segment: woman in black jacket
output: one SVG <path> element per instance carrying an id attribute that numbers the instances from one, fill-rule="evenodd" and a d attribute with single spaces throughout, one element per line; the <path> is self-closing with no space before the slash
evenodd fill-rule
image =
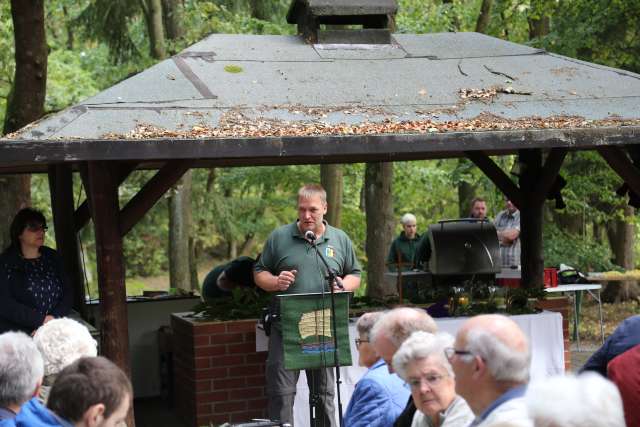
<path id="1" fill-rule="evenodd" d="M 11 244 L 0 256 L 0 333 L 11 330 L 20 330 L 30 334 L 40 326 L 52 319 L 67 316 L 71 309 L 72 295 L 64 270 L 62 261 L 55 250 L 44 246 L 44 238 L 47 228 L 45 219 L 42 213 L 30 208 L 24 208 L 17 213 L 12 222 L 10 230 Z"/>

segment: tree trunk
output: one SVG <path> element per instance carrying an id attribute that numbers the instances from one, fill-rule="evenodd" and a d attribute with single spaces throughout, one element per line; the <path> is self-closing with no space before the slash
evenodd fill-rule
<path id="1" fill-rule="evenodd" d="M 269 3 L 264 0 L 250 0 L 250 4 L 251 14 L 255 19 L 265 20 L 269 19 L 268 9 L 267 5 Z"/>
<path id="2" fill-rule="evenodd" d="M 608 225 L 607 229 L 607 233 L 611 248 L 614 255 L 614 260 L 616 264 L 628 270 L 634 268 L 634 247 L 635 227 L 632 222 L 628 222 L 634 215 L 634 208 L 629 206 L 624 206 L 624 212 L 625 218 L 611 221 Z M 620 282 L 610 282 L 605 288 L 602 294 L 603 301 L 608 302 L 615 302 L 626 301 L 630 299 L 637 299 L 640 295 L 640 288 L 636 281 L 622 281 Z"/>
<path id="3" fill-rule="evenodd" d="M 11 9 L 14 27 L 15 63 L 14 83 L 7 100 L 7 107 L 4 126 L 4 133 L 13 132 L 41 117 L 44 113 L 44 104 L 46 91 L 47 69 L 47 49 L 44 16 L 44 0 L 11 0 Z"/>
<path id="4" fill-rule="evenodd" d="M 13 132 L 38 119 L 44 114 L 44 104 L 46 92 L 47 66 L 47 52 L 45 24 L 44 0 L 25 1 L 21 0 L 11 0 L 11 10 L 14 30 L 15 64 L 14 83 L 8 96 L 3 133 Z M 15 175 L 0 177 L 0 237 L 0 250 L 9 245 L 9 226 L 15 214 L 18 210 L 31 204 L 30 175 Z"/>
<path id="5" fill-rule="evenodd" d="M 341 214 L 343 190 L 343 172 L 342 165 L 336 164 L 323 164 L 321 167 L 321 183 L 327 193 L 327 200 L 328 210 L 326 215 L 326 219 L 329 224 L 335 227 L 339 228 L 341 224 Z"/>
<path id="6" fill-rule="evenodd" d="M 169 199 L 169 262 L 170 284 L 171 288 L 181 289 L 187 292 L 191 291 L 191 276 L 189 258 L 190 253 L 189 248 L 189 240 L 191 224 L 191 194 L 192 172 L 188 170 L 175 187 L 172 189 L 173 193 Z"/>
<path id="7" fill-rule="evenodd" d="M 528 19 L 529 29 L 529 39 L 531 40 L 548 35 L 550 31 L 550 11 L 545 7 L 549 5 L 547 0 L 535 0 L 531 2 L 530 11 L 531 15 Z"/>
<path id="8" fill-rule="evenodd" d="M 393 282 L 385 283 L 384 276 L 386 269 L 385 262 L 388 249 L 393 237 L 394 225 L 392 194 L 393 163 L 367 163 L 365 171 L 365 184 L 366 228 L 367 232 L 366 241 L 367 269 L 367 295 L 373 299 L 382 300 L 389 296 L 398 295 Z"/>
<path id="9" fill-rule="evenodd" d="M 492 0 L 482 0 L 482 2 L 479 15 L 477 20 L 476 25 L 475 31 L 479 33 L 486 33 L 490 22 L 491 14 Z"/>
<path id="10" fill-rule="evenodd" d="M 162 8 L 166 38 L 169 40 L 175 40 L 181 37 L 184 32 L 182 25 L 182 16 L 180 6 L 180 2 L 177 0 L 162 0 Z"/>
<path id="11" fill-rule="evenodd" d="M 162 59 L 166 57 L 165 36 L 163 25 L 162 5 L 161 0 L 140 0 L 143 8 L 148 32 L 151 57 L 155 59 Z"/>
<path id="12" fill-rule="evenodd" d="M 475 196 L 477 186 L 466 181 L 459 181 L 458 186 L 458 196 L 459 218 L 466 218 L 470 216 L 471 202 Z M 465 158 L 459 158 L 458 161 L 458 168 L 467 169 L 467 165 L 471 162 Z"/>

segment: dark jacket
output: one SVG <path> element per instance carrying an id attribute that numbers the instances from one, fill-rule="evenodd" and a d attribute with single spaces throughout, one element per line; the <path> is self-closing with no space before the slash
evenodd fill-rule
<path id="1" fill-rule="evenodd" d="M 410 239 L 406 236 L 404 230 L 400 234 L 391 244 L 387 258 L 387 264 L 390 271 L 397 271 L 398 259 L 402 264 L 402 271 L 412 270 L 414 256 L 420 237 L 417 233 L 413 239 Z"/>
<path id="2" fill-rule="evenodd" d="M 37 311 L 34 297 L 27 289 L 26 276 L 24 266 L 24 262 L 18 249 L 11 247 L 0 256 L 0 333 L 12 330 L 24 331 L 26 333 L 30 333 L 42 325 L 45 315 Z M 63 287 L 63 296 L 58 305 L 51 310 L 50 314 L 56 317 L 66 316 L 70 312 L 72 303 L 72 289 L 64 271 L 62 260 L 55 250 L 42 246 L 39 251 L 44 260 L 49 260 L 55 269 L 55 273 L 61 280 Z"/>
<path id="3" fill-rule="evenodd" d="M 625 319 L 607 339 L 601 347 L 591 356 L 580 370 L 580 372 L 589 371 L 595 371 L 606 377 L 607 373 L 607 366 L 609 362 L 619 355 L 640 343 L 640 315 L 635 315 Z"/>

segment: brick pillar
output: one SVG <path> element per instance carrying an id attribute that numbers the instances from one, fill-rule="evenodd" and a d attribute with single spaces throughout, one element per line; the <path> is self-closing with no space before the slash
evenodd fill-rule
<path id="1" fill-rule="evenodd" d="M 220 322 L 198 322 L 186 317 L 182 314 L 173 314 L 171 320 L 174 336 L 174 361 L 175 401 L 177 412 L 191 427 L 228 422 L 248 421 L 253 418 L 267 418 L 267 403 L 265 385 L 265 373 L 266 352 L 257 353 L 255 349 L 255 319 Z"/>
<path id="2" fill-rule="evenodd" d="M 553 297 L 547 297 L 546 299 L 537 301 L 537 307 L 544 310 L 561 313 L 563 319 L 562 322 L 564 348 L 565 372 L 569 372 L 571 369 L 571 353 L 569 329 L 569 313 L 572 308 L 569 297 L 565 296 L 555 296 Z"/>

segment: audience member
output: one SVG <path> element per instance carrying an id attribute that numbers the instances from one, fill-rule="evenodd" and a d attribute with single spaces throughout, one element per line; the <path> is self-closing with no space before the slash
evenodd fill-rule
<path id="1" fill-rule="evenodd" d="M 384 313 L 380 312 L 372 312 L 363 314 L 358 320 L 356 326 L 359 338 L 355 341 L 359 352 L 359 365 L 369 368 L 367 372 L 357 383 L 344 416 L 344 425 L 351 427 L 377 427 L 392 426 L 394 421 L 401 413 L 404 408 L 410 393 L 400 378 L 395 374 L 389 373 L 385 363 L 376 352 L 370 342 L 370 331 L 374 324 Z"/>
<path id="2" fill-rule="evenodd" d="M 38 393 L 42 380 L 44 370 L 42 357 L 32 339 L 22 332 L 7 332 L 0 335 L 0 426 L 9 425 L 19 412 L 22 406 Z"/>
<path id="3" fill-rule="evenodd" d="M 500 250 L 502 265 L 506 267 L 517 266 L 521 264 L 520 258 L 521 254 L 520 233 L 520 212 L 514 204 L 509 199 L 505 200 L 506 209 L 500 212 L 496 217 L 494 222 L 497 232 L 500 246 Z"/>
<path id="4" fill-rule="evenodd" d="M 254 265 L 256 260 L 247 256 L 241 256 L 229 262 L 218 266 L 212 269 L 206 276 L 203 282 L 202 289 L 202 296 L 205 300 L 211 298 L 216 298 L 231 295 L 232 290 L 236 288 L 257 288 L 253 276 Z"/>
<path id="5" fill-rule="evenodd" d="M 410 213 L 405 213 L 400 220 L 403 229 L 397 238 L 395 238 L 391 244 L 387 258 L 387 264 L 390 271 L 396 271 L 399 265 L 402 272 L 412 268 L 414 256 L 420 236 L 417 232 L 417 221 L 415 216 Z"/>
<path id="6" fill-rule="evenodd" d="M 72 425 L 76 427 L 113 427 L 124 426 L 130 407 L 133 394 L 131 384 L 125 373 L 113 363 L 104 357 L 84 357 L 75 361 L 60 372 L 51 390 L 48 403 L 48 408 L 67 422 L 64 426 Z"/>
<path id="7" fill-rule="evenodd" d="M 444 351 L 453 345 L 454 339 L 451 335 L 444 333 L 433 334 L 419 331 L 413 333 L 401 346 L 392 359 L 394 370 L 411 386 L 411 393 L 416 410 L 412 422 L 411 427 L 466 427 L 474 420 L 474 415 L 465 400 L 456 394 L 454 373 Z"/>
<path id="8" fill-rule="evenodd" d="M 401 307 L 389 311 L 382 316 L 374 325 L 371 331 L 370 338 L 372 345 L 379 356 L 386 362 L 389 373 L 393 373 L 392 360 L 394 355 L 402 344 L 413 332 L 420 331 L 434 333 L 438 330 L 435 321 L 424 310 L 420 309 L 405 307 Z M 410 396 L 404 410 L 394 423 L 394 426 L 398 427 L 411 426 L 411 424 L 416 408 Z"/>
<path id="9" fill-rule="evenodd" d="M 44 360 L 44 378 L 40 393 L 41 400 L 46 404 L 49 392 L 58 373 L 64 368 L 81 357 L 97 357 L 97 343 L 92 337 L 88 329 L 80 323 L 70 318 L 61 318 L 52 320 L 39 328 L 34 335 L 34 340 Z"/>
<path id="10" fill-rule="evenodd" d="M 528 388 L 525 397 L 526 405 L 528 412 L 536 427 L 625 427 L 621 397 L 614 384 L 594 373 L 586 373 L 578 376 L 558 376 L 531 383 Z M 629 427 L 636 426 L 638 424 L 629 424 Z"/>
<path id="11" fill-rule="evenodd" d="M 470 218 L 479 219 L 485 219 L 487 215 L 487 208 L 485 199 L 480 197 L 476 197 L 471 201 L 471 205 L 469 216 Z"/>
<path id="12" fill-rule="evenodd" d="M 524 399 L 524 395 L 529 377 L 531 355 L 527 338 L 517 324 L 506 316 L 492 314 L 476 316 L 466 321 L 458 331 L 453 347 L 447 349 L 447 356 L 452 366 L 455 376 L 457 393 L 465 399 L 476 416 L 473 427 L 493 427 L 500 423 L 507 422 L 515 426 L 529 427 L 533 424 L 527 415 Z"/>
<path id="13" fill-rule="evenodd" d="M 0 255 L 0 333 L 11 330 L 20 330 L 29 334 L 42 325 L 52 319 L 68 315 L 71 309 L 72 294 L 61 259 L 55 250 L 44 246 L 45 234 L 47 228 L 45 219 L 42 213 L 29 207 L 19 211 L 14 218 L 10 227 L 11 245 Z"/>
<path id="14" fill-rule="evenodd" d="M 640 344 L 640 315 L 634 315 L 624 320 L 607 339 L 604 343 L 587 361 L 579 372 L 590 371 L 596 371 L 605 377 L 607 374 L 607 366 L 611 360 L 636 345 Z"/>
<path id="15" fill-rule="evenodd" d="M 621 395 L 623 404 L 625 418 L 627 426 L 640 426 L 640 344 L 615 357 L 608 365 L 607 374 L 609 379 L 616 384 Z"/>

